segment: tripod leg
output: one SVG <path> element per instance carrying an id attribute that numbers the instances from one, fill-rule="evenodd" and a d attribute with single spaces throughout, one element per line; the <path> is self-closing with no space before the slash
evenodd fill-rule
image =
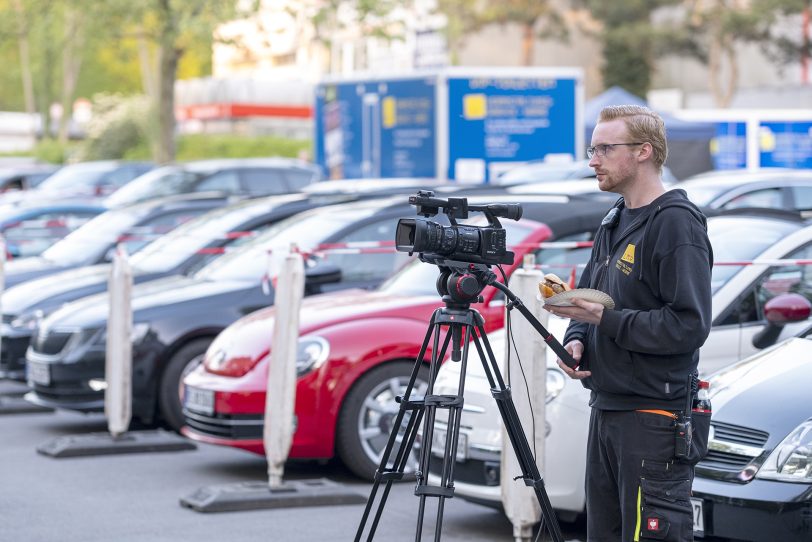
<path id="1" fill-rule="evenodd" d="M 563 537 L 556 517 L 545 488 L 544 483 L 523 429 L 511 395 L 511 390 L 505 385 L 483 326 L 479 324 L 477 328 L 480 337 L 474 336 L 474 343 L 482 361 L 486 376 L 492 389 L 492 394 L 495 399 L 508 435 L 519 463 L 525 484 L 533 488 L 540 505 L 542 514 L 542 526 L 546 525 L 554 542 L 563 542 Z M 487 352 L 486 356 L 482 344 Z"/>
<path id="2" fill-rule="evenodd" d="M 421 444 L 421 452 L 417 478 L 416 493 L 424 484 L 424 477 L 428 472 L 433 436 L 433 430 L 435 415 L 435 408 L 429 405 L 426 399 L 433 394 L 434 384 L 439 367 L 443 359 L 446 348 L 453 334 L 449 332 L 446 336 L 442 356 L 437 350 L 441 325 L 438 323 L 430 369 L 429 383 L 424 401 L 423 437 Z M 425 494 L 419 494 L 419 502 L 415 541 L 419 542 L 422 534 L 425 511 Z"/>
<path id="3" fill-rule="evenodd" d="M 440 486 L 446 488 L 453 488 L 454 472 L 458 447 L 460 424 L 462 412 L 462 400 L 457 407 L 449 407 L 446 444 L 444 452 L 444 458 Z M 465 375 L 467 371 L 467 364 L 472 326 L 465 326 L 461 339 L 463 349 L 460 361 L 461 365 L 457 396 L 462 398 L 464 394 Z M 438 503 L 435 530 L 435 542 L 439 542 L 444 512 L 445 496 L 439 496 Z M 452 344 L 452 352 L 455 345 Z"/>
<path id="4" fill-rule="evenodd" d="M 425 405 L 423 400 L 412 400 L 411 395 L 427 349 L 433 333 L 434 335 L 434 345 L 432 355 L 432 368 L 436 360 L 443 360 L 451 337 L 449 335 L 445 339 L 438 355 L 440 325 L 436 323 L 437 311 L 434 312 L 415 364 L 403 396 L 396 399 L 400 402 L 400 408 L 393 424 L 393 429 L 382 455 L 365 509 L 355 537 L 356 542 L 361 540 L 381 482 L 385 480 L 386 486 L 377 507 L 367 540 L 372 540 L 380 520 L 382 512 L 393 482 L 402 478 L 422 420 Z M 407 410 L 410 415 L 395 458 L 391 467 L 388 466 L 391 454 L 397 440 L 399 431 Z M 437 369 L 430 370 L 429 384 L 431 388 L 436 377 Z"/>

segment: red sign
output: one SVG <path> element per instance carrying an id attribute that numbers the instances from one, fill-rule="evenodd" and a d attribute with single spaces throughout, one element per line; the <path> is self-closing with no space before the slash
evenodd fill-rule
<path id="1" fill-rule="evenodd" d="M 200 104 L 177 107 L 175 111 L 177 120 L 207 120 L 237 118 L 257 117 L 304 118 L 302 119 L 312 118 L 312 107 L 303 105 L 246 104 L 242 103 L 230 103 L 228 104 Z"/>

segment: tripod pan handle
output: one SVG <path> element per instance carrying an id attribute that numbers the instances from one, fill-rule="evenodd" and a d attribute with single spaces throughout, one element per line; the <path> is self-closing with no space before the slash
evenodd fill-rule
<path id="1" fill-rule="evenodd" d="M 544 338 L 550 348 L 555 352 L 565 365 L 573 369 L 575 369 L 579 364 L 556 338 L 552 334 L 548 333 L 548 336 Z"/>

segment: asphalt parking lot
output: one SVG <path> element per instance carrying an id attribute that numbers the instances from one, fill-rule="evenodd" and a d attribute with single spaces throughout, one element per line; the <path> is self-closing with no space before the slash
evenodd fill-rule
<path id="1" fill-rule="evenodd" d="M 205 485 L 268 480 L 264 458 L 240 451 L 201 444 L 196 451 L 55 459 L 38 454 L 35 447 L 59 436 L 106 431 L 104 416 L 64 412 L 0 415 L 1 452 L 0 457 L 0 541 L 47 542 L 141 541 L 216 540 L 242 541 L 261 540 L 351 540 L 363 513 L 363 505 L 337 506 L 203 514 L 181 507 L 178 500 Z M 442 540 L 449 541 L 512 541 L 512 526 L 502 513 L 454 498 L 446 503 Z M 376 540 L 413 540 L 418 501 L 409 482 L 396 485 L 388 500 Z M 338 464 L 310 462 L 291 464 L 286 471 L 287 480 L 328 477 L 367 497 L 371 485 L 360 481 Z M 583 525 L 562 524 L 566 540 L 585 539 Z M 432 540 L 434 513 L 427 512 L 424 539 Z M 7 382 L 0 382 L 0 395 L 20 389 Z"/>

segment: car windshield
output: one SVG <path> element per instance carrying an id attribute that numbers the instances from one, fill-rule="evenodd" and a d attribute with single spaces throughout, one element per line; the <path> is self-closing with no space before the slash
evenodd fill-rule
<path id="1" fill-rule="evenodd" d="M 50 247 L 42 253 L 41 257 L 59 265 L 80 265 L 98 261 L 110 247 L 114 243 L 146 214 L 147 210 L 122 209 L 106 211 L 86 223 Z"/>
<path id="2" fill-rule="evenodd" d="M 801 224 L 780 220 L 773 220 L 751 217 L 717 217 L 708 219 L 708 234 L 714 253 L 714 265 L 712 275 L 712 292 L 716 292 L 745 266 L 739 265 L 721 265 L 737 262 L 745 262 L 753 260 L 768 248 L 791 233 L 799 229 Z"/>
<path id="3" fill-rule="evenodd" d="M 107 198 L 106 204 L 111 207 L 119 207 L 159 197 L 188 192 L 196 181 L 207 173 L 200 171 L 189 171 L 178 166 L 165 166 L 146 173 L 131 181 Z"/>
<path id="4" fill-rule="evenodd" d="M 515 167 L 507 171 L 498 177 L 498 183 L 517 182 L 534 182 L 560 180 L 569 178 L 578 170 L 582 167 L 580 163 L 563 163 L 559 164 L 551 163 L 530 163 Z"/>
<path id="5" fill-rule="evenodd" d="M 433 295 L 438 295 L 436 288 L 436 280 L 439 273 L 438 267 L 432 264 L 428 264 L 416 259 L 410 263 L 380 286 L 379 290 L 394 295 L 410 295 L 414 296 Z M 533 226 L 523 221 L 516 222 L 506 221 L 502 223 L 506 231 L 506 237 L 508 246 L 516 245 L 525 239 L 533 230 Z M 484 217 L 478 217 L 473 220 L 466 223 L 481 226 L 486 222 Z"/>
<path id="6" fill-rule="evenodd" d="M 38 190 L 53 192 L 57 192 L 76 189 L 78 187 L 85 187 L 94 185 L 97 181 L 112 170 L 114 167 L 107 163 L 82 163 L 65 166 L 50 176 L 38 186 Z"/>
<path id="7" fill-rule="evenodd" d="M 215 281 L 220 280 L 260 281 L 269 268 L 270 260 L 269 254 L 285 254 L 294 242 L 302 251 L 308 251 L 354 222 L 372 215 L 375 211 L 374 205 L 363 208 L 358 208 L 335 210 L 321 209 L 317 212 L 312 212 L 296 215 L 280 222 L 271 227 L 253 241 L 215 260 L 195 274 L 196 278 Z"/>
<path id="8" fill-rule="evenodd" d="M 184 223 L 146 246 L 132 258 L 131 263 L 135 270 L 146 273 L 160 273 L 170 271 L 216 240 L 225 238 L 226 234 L 247 220 L 267 210 L 264 206 L 252 204 L 241 204 L 237 207 L 229 207 L 218 209 Z"/>

